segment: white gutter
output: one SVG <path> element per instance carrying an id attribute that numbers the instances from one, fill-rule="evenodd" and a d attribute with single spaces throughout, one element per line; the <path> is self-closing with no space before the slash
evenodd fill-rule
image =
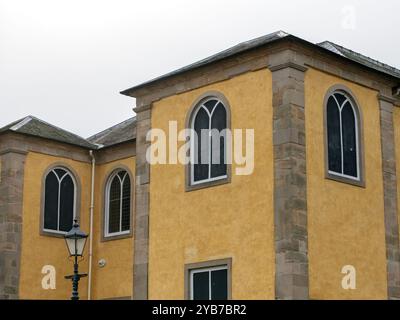
<path id="1" fill-rule="evenodd" d="M 91 161 L 91 185 L 90 206 L 89 210 L 90 214 L 90 218 L 89 216 L 90 221 L 89 242 L 89 256 L 88 277 L 88 300 L 91 300 L 91 295 L 92 273 L 92 269 L 93 247 L 93 221 L 94 199 L 94 192 L 95 170 L 95 164 L 96 164 L 94 155 L 92 149 L 91 151 L 90 149 L 89 154 L 92 160 Z"/>

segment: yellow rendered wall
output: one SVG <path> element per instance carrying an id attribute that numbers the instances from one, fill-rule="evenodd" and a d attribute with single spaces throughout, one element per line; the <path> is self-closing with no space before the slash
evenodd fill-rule
<path id="1" fill-rule="evenodd" d="M 177 120 L 178 130 L 184 129 L 186 115 L 193 102 L 202 94 L 210 90 L 220 91 L 229 101 L 231 108 L 231 127 L 244 129 L 248 128 L 255 129 L 255 165 L 254 174 L 247 176 L 235 176 L 236 164 L 232 166 L 232 183 L 189 192 L 185 192 L 185 165 L 152 165 L 150 175 L 150 213 L 149 258 L 149 299 L 184 299 L 184 264 L 227 258 L 232 258 L 232 299 L 274 299 L 274 268 L 275 262 L 273 236 L 273 160 L 272 137 L 272 87 L 270 70 L 263 70 L 249 73 L 195 90 L 166 98 L 153 104 L 151 120 L 153 128 L 159 128 L 168 131 L 168 120 Z"/>
<path id="2" fill-rule="evenodd" d="M 93 276 L 92 299 L 123 298 L 131 298 L 133 289 L 133 237 L 126 238 L 107 241 L 101 241 L 101 234 L 104 233 L 102 223 L 104 212 L 104 188 L 108 177 L 114 170 L 123 166 L 128 168 L 132 174 L 131 178 L 132 190 L 134 195 L 135 159 L 136 158 L 132 157 L 97 166 L 96 171 L 95 192 L 94 228 L 95 232 L 94 243 L 93 269 Z M 97 262 L 101 259 L 106 259 L 106 267 L 100 268 Z M 131 206 L 134 215 L 135 204 L 133 196 Z"/>
<path id="3" fill-rule="evenodd" d="M 22 241 L 20 280 L 19 286 L 21 299 L 69 299 L 71 292 L 71 280 L 64 279 L 65 275 L 73 274 L 73 263 L 68 261 L 68 254 L 64 238 L 59 238 L 40 235 L 40 217 L 42 182 L 44 172 L 50 165 L 63 163 L 73 168 L 76 173 L 82 187 L 81 190 L 80 221 L 82 231 L 89 233 L 88 214 L 90 199 L 90 181 L 91 175 L 90 164 L 57 157 L 49 156 L 37 153 L 29 152 L 26 158 L 24 174 L 23 208 Z M 41 272 L 43 266 L 50 265 L 55 266 L 56 272 L 56 290 L 43 290 L 41 283 L 44 276 Z M 87 295 L 87 278 L 82 278 L 79 284 L 79 292 L 82 299 L 86 299 Z M 87 246 L 85 252 L 85 259 L 80 264 L 80 272 L 87 272 Z"/>
<path id="4" fill-rule="evenodd" d="M 396 166 L 397 174 L 400 174 L 400 109 L 399 107 L 395 107 L 393 113 L 394 128 L 395 142 L 396 162 Z M 397 205 L 398 215 L 398 220 L 400 223 L 400 179 L 398 179 L 397 182 L 397 197 L 398 201 Z M 399 231 L 399 238 L 400 236 L 400 229 Z"/>
<path id="5" fill-rule="evenodd" d="M 377 98 L 377 92 L 315 70 L 310 69 L 306 72 L 305 83 L 306 135 L 307 151 L 307 184 L 309 252 L 310 296 L 313 299 L 387 299 L 387 290 L 385 246 L 383 189 L 381 154 L 379 105 Z M 355 95 L 362 113 L 364 135 L 362 139 L 365 153 L 365 175 L 366 187 L 362 188 L 330 180 L 324 178 L 324 150 L 323 105 L 325 95 L 330 87 L 337 84 L 346 85 Z M 345 265 L 353 265 L 356 269 L 356 290 L 344 290 L 340 284 L 344 275 L 340 272 Z"/>
<path id="6" fill-rule="evenodd" d="M 91 172 L 91 164 L 30 152 L 26 158 L 24 184 L 22 245 L 20 283 L 20 299 L 69 299 L 71 291 L 71 280 L 65 280 L 64 276 L 72 273 L 72 263 L 67 260 L 68 255 L 64 239 L 55 237 L 43 236 L 39 235 L 42 180 L 44 172 L 52 164 L 65 164 L 71 167 L 76 173 L 81 185 L 81 195 L 80 216 L 81 228 L 84 232 L 89 233 L 89 216 Z M 96 166 L 93 252 L 92 299 L 121 298 L 131 297 L 133 284 L 133 237 L 105 242 L 100 241 L 104 194 L 103 185 L 105 180 L 114 168 L 121 164 L 129 168 L 134 178 L 135 175 L 135 158 L 128 158 L 101 165 Z M 56 270 L 56 290 L 46 290 L 42 289 L 41 281 L 44 276 L 41 272 L 43 265 L 53 265 Z M 87 299 L 87 288 L 88 278 L 82 278 L 79 284 L 79 291 L 81 299 Z M 88 253 L 89 241 L 87 241 L 84 258 L 79 267 L 80 272 L 88 273 Z M 106 259 L 106 265 L 103 269 L 98 267 L 98 259 Z M 134 198 L 131 205 L 134 211 Z M 134 180 L 131 187 L 134 188 Z"/>

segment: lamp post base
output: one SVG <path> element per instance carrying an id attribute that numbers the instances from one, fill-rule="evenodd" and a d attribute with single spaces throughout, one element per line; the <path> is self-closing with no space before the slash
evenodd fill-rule
<path id="1" fill-rule="evenodd" d="M 76 273 L 72 275 L 65 276 L 65 279 L 71 279 L 72 281 L 72 293 L 71 300 L 79 300 L 78 288 L 79 280 L 82 278 L 87 276 L 87 274 L 80 274 Z"/>

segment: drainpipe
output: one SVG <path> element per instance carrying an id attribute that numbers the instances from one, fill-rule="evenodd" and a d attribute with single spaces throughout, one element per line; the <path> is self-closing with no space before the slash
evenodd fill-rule
<path id="1" fill-rule="evenodd" d="M 89 256 L 88 277 L 88 300 L 91 300 L 91 295 L 92 273 L 92 269 L 93 247 L 93 222 L 94 200 L 94 191 L 95 169 L 95 159 L 92 149 L 91 151 L 90 149 L 89 154 L 91 158 L 91 185 L 90 206 L 89 210 L 90 216 L 90 221 L 89 242 Z"/>

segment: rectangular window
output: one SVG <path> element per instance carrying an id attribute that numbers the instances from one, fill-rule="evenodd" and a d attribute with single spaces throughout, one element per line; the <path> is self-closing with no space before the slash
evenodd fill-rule
<path id="1" fill-rule="evenodd" d="M 190 300 L 228 300 L 228 265 L 223 265 L 210 268 L 193 269 L 189 271 L 190 285 Z"/>

